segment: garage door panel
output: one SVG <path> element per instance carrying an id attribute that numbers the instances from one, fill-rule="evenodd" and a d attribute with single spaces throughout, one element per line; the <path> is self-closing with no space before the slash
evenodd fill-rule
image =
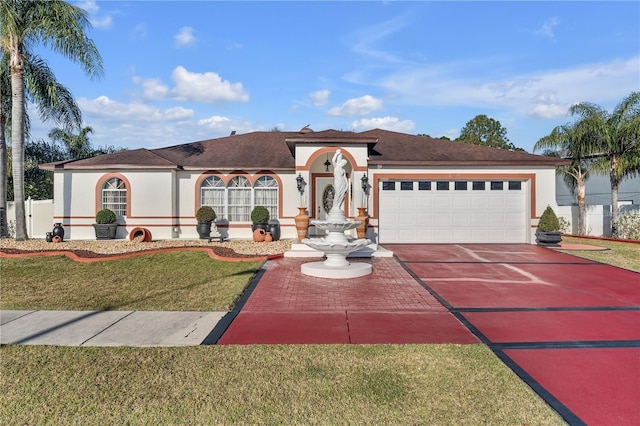
<path id="1" fill-rule="evenodd" d="M 490 190 L 488 182 L 485 190 L 472 190 L 470 184 L 468 190 L 456 191 L 454 183 L 450 181 L 449 190 L 432 190 L 420 191 L 418 186 L 414 181 L 413 190 L 400 191 L 398 184 L 396 191 L 380 191 L 379 208 L 379 224 L 380 242 L 385 243 L 397 242 L 450 243 L 454 242 L 501 243 L 518 243 L 527 242 L 527 225 L 528 213 L 525 190 L 508 190 L 506 183 L 503 190 Z"/>

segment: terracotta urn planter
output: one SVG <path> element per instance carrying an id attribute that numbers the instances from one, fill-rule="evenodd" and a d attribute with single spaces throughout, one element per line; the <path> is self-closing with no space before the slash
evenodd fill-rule
<path id="1" fill-rule="evenodd" d="M 369 217 L 366 213 L 366 207 L 358 207 L 358 216 L 354 219 L 362 223 L 356 228 L 356 230 L 358 239 L 362 239 L 366 238 L 366 234 L 369 221 Z"/>
<path id="2" fill-rule="evenodd" d="M 255 229 L 253 233 L 253 240 L 256 242 L 261 242 L 265 241 L 266 233 L 267 232 L 263 229 L 260 228 L 256 229 Z"/>
<path id="3" fill-rule="evenodd" d="M 306 237 L 310 219 L 306 212 L 306 207 L 298 207 L 299 212 L 295 219 L 295 224 L 298 237 L 298 240 L 301 241 Z"/>

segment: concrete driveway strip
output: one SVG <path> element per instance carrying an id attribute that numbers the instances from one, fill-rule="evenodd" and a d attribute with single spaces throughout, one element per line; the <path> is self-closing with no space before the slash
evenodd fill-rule
<path id="1" fill-rule="evenodd" d="M 174 346 L 199 345 L 227 312 L 154 312 L 132 311 L 0 311 L 0 344 L 54 345 L 69 346 Z"/>

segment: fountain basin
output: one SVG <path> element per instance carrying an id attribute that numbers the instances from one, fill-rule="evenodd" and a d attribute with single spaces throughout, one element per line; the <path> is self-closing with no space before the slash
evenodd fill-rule
<path id="1" fill-rule="evenodd" d="M 325 238 L 304 239 L 302 243 L 316 250 L 323 251 L 327 259 L 322 262 L 318 262 L 306 263 L 301 266 L 301 272 L 306 275 L 324 278 L 336 278 L 341 279 L 358 277 L 370 274 L 372 271 L 372 265 L 367 263 L 351 263 L 345 258 L 349 253 L 356 251 L 369 245 L 371 241 L 367 239 L 348 240 L 342 231 L 335 232 L 333 239 L 331 233 Z M 336 238 L 339 234 L 343 238 Z"/>
<path id="2" fill-rule="evenodd" d="M 326 265 L 325 262 L 314 262 L 301 264 L 301 272 L 305 275 L 322 278 L 341 279 L 354 278 L 372 274 L 372 265 L 368 263 L 354 262 L 356 263 L 350 263 L 346 266 L 339 267 Z"/>

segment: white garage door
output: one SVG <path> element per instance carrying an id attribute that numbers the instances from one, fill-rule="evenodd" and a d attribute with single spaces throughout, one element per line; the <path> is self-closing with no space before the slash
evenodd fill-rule
<path id="1" fill-rule="evenodd" d="M 381 243 L 526 243 L 528 229 L 527 222 L 526 181 L 492 181 L 488 180 L 462 181 L 426 181 L 408 180 L 406 181 L 381 181 L 379 191 L 379 237 Z"/>

